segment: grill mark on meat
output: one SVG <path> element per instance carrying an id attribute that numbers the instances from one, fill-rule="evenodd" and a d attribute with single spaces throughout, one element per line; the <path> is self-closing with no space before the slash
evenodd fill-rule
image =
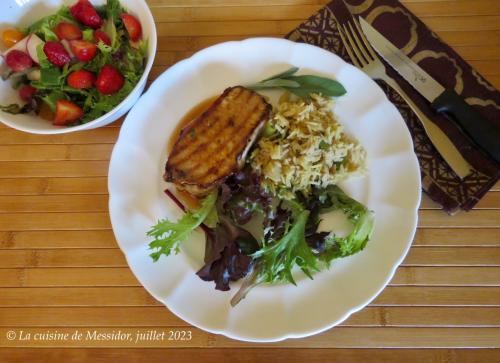
<path id="1" fill-rule="evenodd" d="M 183 140 L 183 142 L 178 144 L 178 148 L 183 148 L 179 153 L 172 156 L 170 162 L 171 165 L 175 165 L 180 164 L 190 157 L 193 154 L 200 151 L 203 148 L 204 144 L 191 143 Z M 204 127 L 200 130 L 196 129 L 196 133 L 203 132 L 209 133 L 209 137 L 216 132 L 220 131 L 224 126 L 222 122 L 215 123 L 216 127 Z M 188 126 L 182 136 L 187 133 L 188 133 L 195 128 Z"/>
<path id="2" fill-rule="evenodd" d="M 254 112 L 260 108 L 260 104 L 256 103 L 252 109 L 244 116 L 251 115 L 250 117 L 244 117 L 248 122 L 242 124 L 240 127 L 233 131 L 233 132 L 230 136 L 233 145 L 230 149 L 226 148 L 223 149 L 223 152 L 218 153 L 215 158 L 214 164 L 223 166 L 219 171 L 222 174 L 229 171 L 228 168 L 229 167 L 227 163 L 225 164 L 220 161 L 222 161 L 229 157 L 230 154 L 232 157 L 235 152 L 241 145 L 244 141 L 247 137 L 248 139 L 247 130 L 252 123 L 253 122 L 249 122 L 251 118 L 255 117 Z M 206 183 L 208 178 L 211 174 L 210 169 L 206 168 L 198 168 L 193 174 L 193 176 L 199 179 L 202 183 Z M 237 163 L 239 155 L 234 155 L 234 162 Z M 200 172 L 205 169 L 204 173 Z M 239 136 L 243 135 L 244 137 Z"/>
<path id="3" fill-rule="evenodd" d="M 195 161 L 186 161 L 189 158 L 194 154 L 198 152 L 201 152 L 214 155 L 218 155 L 214 152 L 221 147 L 220 142 L 216 145 L 212 140 L 231 140 L 232 134 L 228 135 L 234 128 L 228 128 L 226 122 L 219 121 L 218 126 L 215 130 L 211 130 L 204 138 L 205 140 L 201 142 L 197 148 L 193 152 L 188 155 L 184 155 L 184 156 L 179 162 L 176 158 L 174 166 L 180 163 L 185 161 L 188 163 L 183 168 L 184 171 L 187 172 L 200 167 Z M 250 94 L 242 101 L 247 103 L 252 96 L 252 94 Z M 196 177 L 196 172 L 192 175 Z M 241 95 L 241 92 L 237 93 Z M 245 115 L 248 115 L 248 111 Z M 241 125 L 242 128 L 245 125 Z M 224 147 L 221 148 L 224 150 Z"/>
<path id="4" fill-rule="evenodd" d="M 205 134 L 203 142 L 197 145 L 185 139 L 182 139 L 178 146 L 183 148 L 179 153 L 173 156 L 170 162 L 172 166 L 179 164 L 183 162 L 194 154 L 203 150 L 210 141 L 214 139 L 221 129 L 222 131 L 226 126 L 225 122 L 220 122 L 222 118 L 221 112 L 218 110 L 213 119 L 217 119 L 219 122 L 212 122 L 210 127 L 208 126 L 209 122 L 204 122 L 199 124 L 199 128 L 191 123 L 183 130 L 182 137 L 191 130 L 196 129 L 196 133 L 201 136 Z M 212 108 L 220 104 L 225 101 L 222 100 L 215 104 L 208 110 L 203 113 L 201 117 L 206 118 Z M 233 97 L 230 98 L 234 100 L 241 96 L 243 90 L 239 88 L 237 94 Z M 251 96 L 250 94 L 247 98 Z"/>
<path id="5" fill-rule="evenodd" d="M 186 173 L 190 173 L 193 169 L 200 168 L 200 166 L 197 161 L 192 159 L 192 156 L 198 153 L 210 153 L 214 151 L 218 148 L 223 148 L 224 146 L 221 141 L 222 138 L 230 138 L 231 134 L 226 136 L 226 127 L 224 127 L 221 132 L 217 132 L 218 136 L 212 135 L 206 139 L 212 139 L 201 143 L 199 145 L 193 152 L 185 156 L 181 161 L 177 161 L 175 165 L 182 163 L 184 164 L 182 170 Z M 212 147 L 210 147 L 214 142 L 214 138 L 217 144 Z M 195 173 L 190 174 L 195 177 Z M 217 157 L 214 154 L 213 157 Z"/>
<path id="6" fill-rule="evenodd" d="M 223 121 L 219 121 L 220 127 L 218 130 L 213 132 L 205 137 L 205 142 L 202 143 L 199 148 L 201 152 L 202 151 L 209 154 L 212 153 L 212 155 L 217 155 L 216 150 L 222 146 L 222 150 L 224 150 L 224 145 L 221 145 L 221 140 L 229 140 L 233 141 L 232 136 L 231 132 L 235 128 L 229 128 L 225 118 L 223 123 Z M 240 97 L 245 97 L 241 102 L 248 103 L 249 99 L 252 95 L 250 94 L 246 94 Z M 213 142 L 215 140 L 219 141 L 217 145 Z M 229 118 L 227 121 L 229 122 Z M 241 119 L 241 117 L 238 118 Z"/>
<path id="7" fill-rule="evenodd" d="M 225 90 L 209 109 L 182 130 L 173 148 L 165 169 L 165 180 L 174 182 L 178 187 L 198 196 L 206 195 L 209 191 L 225 180 L 230 175 L 242 166 L 241 159 L 248 150 L 251 143 L 271 113 L 271 107 L 259 94 L 241 87 L 236 87 Z M 188 135 L 192 132 L 196 132 L 196 136 L 192 138 Z"/>
<path id="8" fill-rule="evenodd" d="M 255 131 L 250 128 L 247 133 L 245 131 L 245 136 L 242 141 L 242 143 L 246 144 L 245 148 L 242 149 L 240 153 L 236 153 L 236 149 L 230 152 L 235 155 L 235 161 L 237 164 L 240 163 L 242 157 L 245 157 L 249 150 L 248 144 L 252 142 L 252 140 L 256 138 L 257 134 Z M 249 120 L 248 124 L 253 124 L 254 120 L 258 121 L 260 117 L 256 114 L 252 114 L 252 115 Z M 255 108 L 259 108 L 261 112 L 266 112 L 265 107 L 264 105 L 259 105 Z M 260 128 L 264 125 L 263 124 L 262 122 Z M 264 106 L 262 110 L 261 106 Z M 269 115 L 270 113 L 271 112 L 266 113 Z"/>
<path id="9" fill-rule="evenodd" d="M 213 142 L 206 151 L 208 153 L 212 153 L 215 163 L 226 158 L 229 153 L 229 156 L 234 149 L 241 145 L 242 134 L 243 136 L 247 128 L 251 127 L 250 117 L 257 109 L 259 105 L 256 101 L 252 102 L 250 100 L 245 100 L 249 106 L 254 106 L 250 109 L 249 107 L 244 110 L 245 112 L 237 117 L 243 121 L 238 123 L 238 127 L 234 127 L 232 128 L 226 127 L 224 131 L 224 135 L 220 135 L 216 140 L 229 140 L 229 142 L 232 146 L 228 150 L 228 143 L 223 147 L 219 153 L 215 153 L 219 146 Z M 201 178 L 204 173 L 202 173 L 203 167 L 194 171 L 193 177 Z"/>

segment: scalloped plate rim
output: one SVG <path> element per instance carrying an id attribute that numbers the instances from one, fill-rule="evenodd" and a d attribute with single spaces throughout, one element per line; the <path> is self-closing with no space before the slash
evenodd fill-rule
<path id="1" fill-rule="evenodd" d="M 418 193 L 417 199 L 415 200 L 414 217 L 409 235 L 410 237 L 406 244 L 403 252 L 396 261 L 393 262 L 391 267 L 386 276 L 384 282 L 370 298 L 351 308 L 347 311 L 339 318 L 315 330 L 310 330 L 306 332 L 294 332 L 285 334 L 271 338 L 262 339 L 257 337 L 253 338 L 239 336 L 223 329 L 212 329 L 205 326 L 201 326 L 195 321 L 172 308 L 168 303 L 168 297 L 161 297 L 148 287 L 147 281 L 143 281 L 141 277 L 137 275 L 132 268 L 132 272 L 148 292 L 157 300 L 163 304 L 179 317 L 192 325 L 214 334 L 221 334 L 233 339 L 252 342 L 275 342 L 292 338 L 297 339 L 317 334 L 328 330 L 344 321 L 352 314 L 360 310 L 374 300 L 387 285 L 394 275 L 398 266 L 401 264 L 409 250 L 416 231 L 418 216 L 418 207 L 420 203 L 421 193 Z M 113 195 L 112 188 L 113 178 L 112 174 L 113 160 L 118 157 L 117 155 L 120 149 L 119 144 L 123 134 L 127 132 L 127 125 L 131 123 L 138 109 L 154 94 L 154 90 L 161 84 L 165 82 L 169 82 L 169 76 L 178 69 L 198 58 L 203 57 L 204 54 L 212 52 L 220 47 L 244 45 L 249 43 L 274 41 L 291 43 L 295 46 L 318 48 L 332 56 L 339 58 L 334 54 L 312 45 L 301 43 L 296 43 L 286 40 L 278 38 L 252 38 L 243 40 L 221 43 L 201 50 L 190 57 L 177 63 L 165 71 L 157 78 L 134 106 L 126 118 L 120 131 L 120 134 L 112 153 L 110 161 L 110 170 L 108 182 L 109 195 L 110 217 L 113 230 L 116 236 L 115 231 L 119 223 L 113 216 Z M 126 247 L 117 238 L 117 242 L 124 254 L 129 265 L 132 264 Z M 418 161 L 413 153 L 414 167 L 418 168 Z M 419 191 L 421 186 L 420 179 L 414 181 Z M 401 115 L 399 120 L 404 123 Z M 344 62 L 348 66 L 354 68 L 350 65 Z M 385 102 L 389 102 L 386 97 Z"/>

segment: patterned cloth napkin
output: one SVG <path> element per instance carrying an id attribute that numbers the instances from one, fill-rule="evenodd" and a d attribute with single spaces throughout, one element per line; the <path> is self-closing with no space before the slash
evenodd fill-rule
<path id="1" fill-rule="evenodd" d="M 500 128 L 500 93 L 454 51 L 397 0 L 334 0 L 286 36 L 290 40 L 312 44 L 333 52 L 351 64 L 350 59 L 339 35 L 336 20 L 342 23 L 352 16 L 361 16 L 375 27 L 379 31 L 446 88 L 452 88 L 479 111 L 483 116 Z M 419 120 L 397 93 L 383 84 L 381 86 L 388 97 L 400 111 L 411 133 L 414 143 L 414 147 L 420 163 L 423 188 L 431 198 L 442 206 L 450 215 L 461 209 L 470 210 L 498 180 L 500 175 L 500 167 L 468 139 L 453 121 L 444 116 L 436 114 L 430 107 L 429 103 L 387 64 L 387 72 L 404 90 L 421 110 L 443 130 L 474 169 L 468 176 L 461 180 L 451 169 L 436 150 L 428 138 Z"/>

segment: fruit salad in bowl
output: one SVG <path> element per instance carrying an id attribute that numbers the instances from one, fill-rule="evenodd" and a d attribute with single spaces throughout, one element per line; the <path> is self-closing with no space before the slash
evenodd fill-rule
<path id="1" fill-rule="evenodd" d="M 0 121 L 19 130 L 37 133 L 58 133 L 97 127 L 114 121 L 128 110 L 142 93 L 156 51 L 156 33 L 152 16 L 144 1 L 108 0 L 104 2 L 91 2 L 87 0 L 75 0 L 68 2 L 47 1 L 52 5 L 60 3 L 45 16 L 25 24 L 1 26 L 1 39 L 3 46 L 0 69 L 2 79 L 0 87 Z M 32 3 L 32 10 L 36 9 L 36 2 Z"/>

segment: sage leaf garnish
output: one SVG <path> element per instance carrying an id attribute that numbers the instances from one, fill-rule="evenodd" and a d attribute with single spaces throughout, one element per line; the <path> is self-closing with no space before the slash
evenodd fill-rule
<path id="1" fill-rule="evenodd" d="M 265 79 L 264 80 L 246 87 L 253 90 L 274 89 L 280 89 L 288 91 L 304 99 L 309 99 L 312 93 L 322 94 L 323 96 L 330 97 L 336 97 L 344 95 L 347 92 L 340 82 L 329 78 L 312 75 L 295 75 L 299 68 L 297 67 L 293 67 L 285 71 Z"/>
<path id="2" fill-rule="evenodd" d="M 279 78 L 285 78 L 292 75 L 296 73 L 299 69 L 298 67 L 291 67 L 291 68 L 283 72 L 277 74 L 268 78 L 263 80 L 263 82 L 266 81 Z"/>
<path id="3" fill-rule="evenodd" d="M 254 90 L 264 89 L 277 88 L 298 88 L 302 85 L 298 82 L 293 80 L 283 79 L 269 79 L 271 80 L 262 81 L 246 88 L 250 88 Z"/>

